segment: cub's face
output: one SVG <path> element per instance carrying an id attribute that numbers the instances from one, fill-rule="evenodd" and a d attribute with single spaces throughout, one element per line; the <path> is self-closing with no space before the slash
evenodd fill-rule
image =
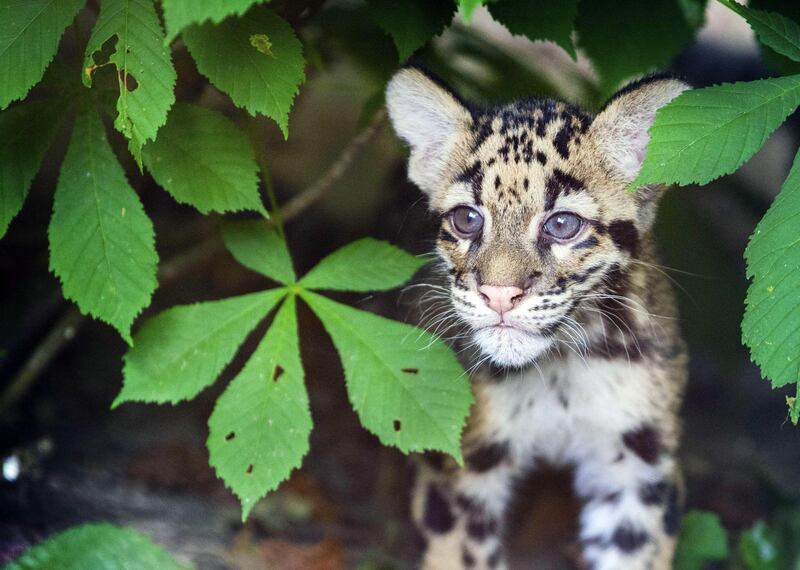
<path id="1" fill-rule="evenodd" d="M 651 225 L 660 188 L 645 188 L 631 194 L 625 188 L 638 175 L 655 112 L 687 87 L 674 79 L 649 79 L 621 90 L 595 118 L 564 103 L 550 100 L 524 101 L 486 110 L 469 110 L 455 96 L 417 69 L 404 69 L 395 76 L 387 89 L 387 105 L 395 130 L 410 146 L 409 177 L 428 195 L 431 209 L 441 221 L 436 247 L 450 273 L 450 299 L 458 316 L 471 330 L 476 346 L 497 365 L 518 367 L 531 363 L 557 340 L 580 345 L 583 332 L 573 316 L 578 308 L 590 312 L 608 294 L 606 285 L 625 278 L 625 269 L 636 255 L 641 237 Z"/>

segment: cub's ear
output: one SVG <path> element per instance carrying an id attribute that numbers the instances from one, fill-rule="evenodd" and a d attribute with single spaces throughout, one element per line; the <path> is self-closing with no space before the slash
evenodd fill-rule
<path id="1" fill-rule="evenodd" d="M 409 179 L 429 195 L 439 184 L 454 150 L 468 133 L 472 120 L 469 110 L 450 92 L 418 69 L 407 68 L 398 72 L 389 82 L 386 93 L 386 104 L 392 124 L 398 136 L 410 146 Z"/>
<path id="2" fill-rule="evenodd" d="M 624 87 L 607 102 L 592 123 L 590 132 L 594 139 L 627 184 L 633 181 L 639 173 L 650 137 L 648 131 L 654 121 L 657 110 L 691 87 L 677 79 L 661 77 L 650 77 L 632 83 Z"/>

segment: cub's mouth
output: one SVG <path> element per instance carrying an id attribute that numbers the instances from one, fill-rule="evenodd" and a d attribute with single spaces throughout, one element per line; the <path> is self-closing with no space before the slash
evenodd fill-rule
<path id="1" fill-rule="evenodd" d="M 473 337 L 478 347 L 485 357 L 496 365 L 506 367 L 522 367 L 531 364 L 547 350 L 553 343 L 552 338 L 531 330 L 524 329 L 512 323 L 501 322 L 497 324 L 485 327 L 474 331 Z"/>

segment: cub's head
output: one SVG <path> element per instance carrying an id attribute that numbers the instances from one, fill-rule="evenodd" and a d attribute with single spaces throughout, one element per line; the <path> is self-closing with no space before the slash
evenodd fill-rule
<path id="1" fill-rule="evenodd" d="M 387 107 L 396 132 L 410 147 L 409 178 L 428 195 L 431 210 L 442 220 L 436 248 L 450 271 L 450 298 L 459 317 L 468 325 L 479 349 L 497 365 L 518 367 L 531 363 L 554 343 L 559 334 L 570 335 L 576 309 L 586 308 L 603 295 L 605 286 L 625 273 L 652 224 L 661 188 L 645 187 L 632 194 L 625 189 L 638 175 L 656 111 L 687 88 L 683 82 L 666 78 L 650 78 L 625 87 L 594 117 L 565 103 L 551 100 L 525 100 L 485 110 L 469 106 L 418 69 L 408 68 L 397 73 L 387 87 Z"/>

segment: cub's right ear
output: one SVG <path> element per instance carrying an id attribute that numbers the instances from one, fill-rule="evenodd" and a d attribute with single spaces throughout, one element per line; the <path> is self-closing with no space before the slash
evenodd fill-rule
<path id="1" fill-rule="evenodd" d="M 451 93 L 418 69 L 407 68 L 398 72 L 387 85 L 386 103 L 391 121 L 396 132 L 410 147 L 409 178 L 426 193 L 430 194 L 439 184 L 454 150 L 469 132 L 472 120 L 469 110 Z"/>

